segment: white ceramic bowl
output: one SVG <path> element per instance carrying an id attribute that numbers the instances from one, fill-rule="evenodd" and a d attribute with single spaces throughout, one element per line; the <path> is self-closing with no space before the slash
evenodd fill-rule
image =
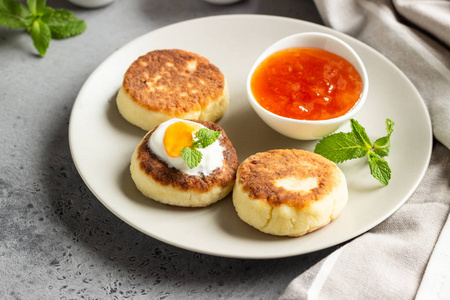
<path id="1" fill-rule="evenodd" d="M 115 0 L 67 0 L 70 2 L 76 5 L 86 8 L 96 8 L 100 7 L 105 6 L 113 2 Z"/>
<path id="2" fill-rule="evenodd" d="M 203 1 L 208 2 L 214 4 L 225 5 L 235 3 L 240 1 L 242 0 L 205 0 Z"/>
<path id="3" fill-rule="evenodd" d="M 251 105 L 258 115 L 265 123 L 278 132 L 291 138 L 302 140 L 312 140 L 321 138 L 334 132 L 349 119 L 353 118 L 363 105 L 367 96 L 369 84 L 366 70 L 361 60 L 355 51 L 351 47 L 341 40 L 331 35 L 322 33 L 312 32 L 291 35 L 276 42 L 266 49 L 258 58 L 254 64 L 247 78 L 247 94 Z M 336 118 L 325 120 L 301 120 L 284 117 L 275 114 L 265 109 L 258 103 L 253 95 L 251 88 L 251 79 L 255 70 L 262 61 L 275 52 L 292 47 L 302 47 L 319 48 L 336 54 L 344 58 L 353 65 L 360 75 L 363 83 L 363 89 L 360 98 L 351 110 L 344 115 Z"/>

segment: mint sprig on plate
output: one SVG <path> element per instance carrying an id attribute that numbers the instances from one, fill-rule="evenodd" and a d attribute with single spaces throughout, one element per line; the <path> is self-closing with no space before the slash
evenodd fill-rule
<path id="1" fill-rule="evenodd" d="M 196 140 L 191 147 L 184 147 L 181 153 L 181 156 L 185 162 L 186 162 L 190 169 L 195 168 L 201 161 L 203 155 L 197 148 L 205 148 L 213 143 L 218 139 L 222 132 L 208 129 L 209 128 L 201 128 L 196 134 Z"/>
<path id="2" fill-rule="evenodd" d="M 78 35 L 84 32 L 87 27 L 84 21 L 77 19 L 73 13 L 63 9 L 53 9 L 46 6 L 46 0 L 27 0 L 27 7 L 16 0 L 0 0 L 0 25 L 14 29 L 25 29 L 29 32 L 35 47 L 41 56 L 45 56 L 47 50 L 49 46 L 51 39 L 62 39 Z"/>
<path id="3" fill-rule="evenodd" d="M 394 122 L 390 119 L 386 119 L 386 127 L 387 135 L 376 140 L 373 144 L 368 136 L 364 127 L 359 124 L 356 120 L 351 119 L 351 127 L 352 131 L 345 133 L 341 132 L 329 135 L 321 140 L 315 147 L 314 152 L 323 156 L 336 163 L 341 163 L 348 160 L 360 158 L 367 156 L 371 175 L 384 185 L 388 185 L 391 175 L 391 170 L 387 162 L 383 157 L 388 156 L 390 148 L 390 138 L 393 131 Z"/>

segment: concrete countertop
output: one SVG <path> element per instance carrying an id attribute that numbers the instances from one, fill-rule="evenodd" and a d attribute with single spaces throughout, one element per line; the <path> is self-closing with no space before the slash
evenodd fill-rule
<path id="1" fill-rule="evenodd" d="M 75 169 L 69 149 L 68 130 L 71 109 L 78 92 L 89 75 L 100 63 L 121 46 L 141 35 L 166 25 L 199 17 L 228 14 L 257 14 L 276 15 L 322 23 L 313 1 L 282 0 L 246 0 L 230 5 L 215 5 L 199 0 L 168 1 L 164 0 L 116 0 L 110 5 L 96 9 L 83 9 L 68 2 L 55 0 L 47 2 L 50 7 L 68 9 L 87 22 L 88 29 L 83 35 L 64 40 L 52 40 L 46 56 L 42 58 L 38 56 L 29 36 L 23 31 L 0 27 L 0 277 L 0 299 L 187 299 L 276 299 L 292 279 L 332 251 L 328 249 L 307 255 L 271 260 L 247 260 L 216 257 L 192 252 L 171 246 L 144 234 L 124 223 L 101 204 L 89 190 Z"/>

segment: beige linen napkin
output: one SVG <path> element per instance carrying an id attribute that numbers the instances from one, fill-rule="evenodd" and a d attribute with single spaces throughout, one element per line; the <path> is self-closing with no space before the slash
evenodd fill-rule
<path id="1" fill-rule="evenodd" d="M 326 25 L 350 35 L 366 43 L 387 57 L 405 73 L 417 88 L 427 105 L 432 121 L 435 140 L 431 162 L 423 180 L 411 198 L 394 214 L 384 222 L 368 232 L 338 248 L 330 255 L 292 281 L 279 299 L 415 299 L 450 299 L 450 223 L 449 219 L 450 197 L 450 29 L 450 1 L 376 0 L 314 0 Z"/>

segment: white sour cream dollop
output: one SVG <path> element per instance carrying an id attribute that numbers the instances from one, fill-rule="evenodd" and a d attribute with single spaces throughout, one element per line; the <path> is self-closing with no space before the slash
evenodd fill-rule
<path id="1" fill-rule="evenodd" d="M 196 148 L 203 155 L 200 163 L 194 168 L 190 169 L 186 162 L 185 162 L 181 156 L 177 157 L 170 157 L 166 151 L 164 143 L 164 138 L 167 128 L 174 123 L 179 122 L 184 122 L 188 124 L 192 124 L 201 128 L 206 128 L 206 127 L 197 123 L 176 118 L 174 118 L 162 123 L 161 123 L 153 133 L 148 141 L 148 147 L 157 155 L 159 159 L 167 163 L 169 167 L 177 169 L 189 175 L 194 175 L 201 176 L 199 175 L 209 176 L 216 168 L 222 168 L 224 159 L 223 152 L 225 148 L 219 144 L 220 137 L 213 143 L 205 148 Z M 193 139 L 195 136 L 195 132 L 193 132 Z"/>

